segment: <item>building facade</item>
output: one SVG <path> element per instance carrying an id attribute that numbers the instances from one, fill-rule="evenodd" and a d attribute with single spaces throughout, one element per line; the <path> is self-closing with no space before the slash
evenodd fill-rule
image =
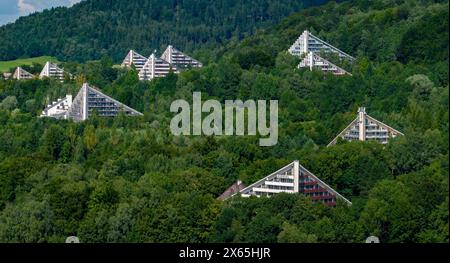
<path id="1" fill-rule="evenodd" d="M 298 65 L 298 68 L 309 68 L 312 72 L 313 68 L 321 69 L 320 70 L 327 73 L 331 73 L 335 75 L 351 75 L 350 73 L 334 64 L 327 60 L 321 57 L 317 54 L 312 52 L 309 52 Z"/>
<path id="2" fill-rule="evenodd" d="M 127 55 L 123 61 L 121 65 L 123 67 L 127 67 L 131 68 L 133 64 L 134 66 L 138 72 L 140 71 L 145 64 L 147 60 L 147 58 L 146 57 L 141 55 L 133 50 L 130 50 Z"/>
<path id="3" fill-rule="evenodd" d="M 13 79 L 20 80 L 24 80 L 33 79 L 34 77 L 34 75 L 26 71 L 22 68 L 21 67 L 17 67 L 12 77 Z"/>
<path id="4" fill-rule="evenodd" d="M 161 56 L 162 59 L 168 62 L 172 65 L 173 65 L 179 69 L 195 67 L 202 67 L 202 63 L 191 57 L 187 55 L 175 48 L 171 45 L 168 45 L 166 49 Z"/>
<path id="5" fill-rule="evenodd" d="M 85 82 L 80 90 L 73 100 L 71 95 L 67 95 L 65 99 L 61 99 L 45 108 L 41 116 L 44 117 L 52 117 L 57 118 L 72 119 L 75 121 L 83 121 L 89 118 L 89 116 L 95 113 L 99 116 L 106 117 L 114 117 L 122 113 L 123 113 L 129 116 L 139 116 L 143 114 L 125 105 L 106 95 L 97 89 L 88 85 Z"/>
<path id="6" fill-rule="evenodd" d="M 73 101 L 72 106 L 69 110 L 68 114 L 70 118 L 76 121 L 82 121 L 88 119 L 95 111 L 98 116 L 107 117 L 113 117 L 117 116 L 121 112 L 122 112 L 129 116 L 134 116 L 143 115 L 143 114 L 125 105 L 106 95 L 97 89 L 88 85 L 87 83 L 84 83 L 82 87 Z"/>
<path id="7" fill-rule="evenodd" d="M 170 71 L 173 71 L 174 73 L 178 73 L 177 67 L 170 64 L 170 63 L 158 57 L 154 54 L 152 54 L 148 59 L 143 67 L 139 72 L 139 80 L 151 80 L 155 78 L 162 77 L 164 77 L 168 75 Z"/>
<path id="8" fill-rule="evenodd" d="M 46 63 L 39 76 L 40 79 L 42 79 L 46 77 L 51 78 L 62 81 L 64 80 L 65 74 L 64 70 L 60 68 L 55 64 L 51 62 L 46 62 Z"/>
<path id="9" fill-rule="evenodd" d="M 299 164 L 299 161 L 295 160 L 295 161 L 254 183 L 244 188 L 235 194 L 243 197 L 258 196 L 256 197 L 271 196 L 280 193 L 299 193 L 311 198 L 312 201 L 317 202 L 322 202 L 328 206 L 335 206 L 337 199 L 343 200 L 346 204 L 351 205 L 351 202 L 336 191 L 305 168 Z"/>
<path id="10" fill-rule="evenodd" d="M 337 140 L 340 138 L 347 141 L 352 141 L 356 140 L 363 141 L 374 140 L 384 144 L 388 143 L 388 140 L 395 137 L 399 135 L 404 135 L 401 132 L 383 123 L 368 115 L 364 106 L 358 109 L 358 114 L 356 118 L 327 145 L 330 146 L 336 144 Z"/>
<path id="11" fill-rule="evenodd" d="M 296 40 L 291 46 L 288 50 L 289 53 L 302 59 L 297 68 L 308 68 L 311 70 L 314 68 L 320 69 L 322 71 L 327 73 L 331 73 L 335 75 L 351 75 L 347 71 L 324 58 L 323 59 L 323 54 L 337 54 L 337 57 L 341 60 L 346 60 L 351 62 L 355 59 L 348 54 L 326 42 L 320 39 L 312 34 L 306 29 Z"/>

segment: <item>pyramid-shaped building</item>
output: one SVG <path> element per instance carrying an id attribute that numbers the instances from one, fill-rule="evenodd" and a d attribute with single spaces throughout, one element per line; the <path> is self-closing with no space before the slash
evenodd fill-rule
<path id="1" fill-rule="evenodd" d="M 99 116 L 108 117 L 112 117 L 117 116 L 120 112 L 124 112 L 127 116 L 134 116 L 143 115 L 143 114 L 125 105 L 106 95 L 97 89 L 88 85 L 87 83 L 84 83 L 82 87 L 74 99 L 72 105 L 68 111 L 68 117 L 76 121 L 82 121 L 88 119 L 90 115 L 94 113 L 94 110 Z"/>
<path id="2" fill-rule="evenodd" d="M 356 118 L 327 145 L 330 146 L 336 144 L 337 140 L 341 138 L 348 141 L 361 140 L 359 141 L 375 140 L 383 144 L 387 143 L 389 139 L 404 134 L 399 131 L 383 123 L 368 115 L 364 107 L 360 107 L 358 110 L 358 114 Z"/>
<path id="3" fill-rule="evenodd" d="M 315 202 L 322 202 L 328 206 L 335 206 L 337 199 L 340 199 L 349 205 L 352 203 L 308 170 L 299 164 L 299 161 L 295 160 L 295 161 L 287 165 L 271 174 L 248 186 L 239 191 L 239 194 L 243 197 L 258 196 L 256 197 L 267 196 L 271 196 L 280 193 L 299 193 L 309 197 Z"/>
<path id="4" fill-rule="evenodd" d="M 162 59 L 166 61 L 180 69 L 194 67 L 202 67 L 202 63 L 191 57 L 187 55 L 175 48 L 171 45 L 168 45 L 166 49 L 161 56 Z"/>
<path id="5" fill-rule="evenodd" d="M 151 80 L 158 77 L 164 77 L 168 75 L 170 71 L 172 71 L 176 73 L 178 73 L 176 66 L 172 65 L 168 62 L 158 57 L 153 53 L 148 59 L 143 67 L 139 72 L 139 80 Z"/>
<path id="6" fill-rule="evenodd" d="M 322 52 L 326 53 L 330 52 L 338 54 L 341 59 L 344 58 L 350 60 L 354 60 L 354 58 L 348 54 L 326 42 L 320 39 L 312 34 L 306 29 L 291 46 L 288 51 L 293 55 L 302 57 L 310 52 L 317 53 L 322 53 Z"/>
<path id="7" fill-rule="evenodd" d="M 33 79 L 34 77 L 34 75 L 28 72 L 22 68 L 18 66 L 13 74 L 12 78 L 18 80 L 22 80 Z"/>
<path id="8" fill-rule="evenodd" d="M 139 72 L 145 64 L 147 60 L 147 58 L 146 57 L 141 55 L 133 50 L 130 50 L 129 52 L 123 61 L 121 65 L 123 67 L 131 67 L 133 64 L 138 72 Z"/>
<path id="9" fill-rule="evenodd" d="M 60 68 L 55 64 L 51 62 L 46 62 L 46 63 L 39 76 L 40 79 L 43 79 L 45 77 L 53 78 L 57 80 L 63 81 L 64 79 L 64 70 Z"/>
<path id="10" fill-rule="evenodd" d="M 41 115 L 43 117 L 50 117 L 57 118 L 72 119 L 75 121 L 83 121 L 87 119 L 95 112 L 98 116 L 107 117 L 114 117 L 118 115 L 122 112 L 129 116 L 139 116 L 143 114 L 125 105 L 106 95 L 97 89 L 88 85 L 87 83 L 84 83 L 75 98 L 72 101 L 72 95 L 68 95 L 64 98 L 58 100 L 47 106 L 43 111 Z"/>
<path id="11" fill-rule="evenodd" d="M 327 60 L 321 57 L 317 54 L 312 52 L 309 52 L 298 65 L 298 68 L 309 68 L 311 71 L 314 68 L 320 69 L 321 71 L 334 74 L 335 75 L 351 75 L 350 73 L 334 64 Z"/>

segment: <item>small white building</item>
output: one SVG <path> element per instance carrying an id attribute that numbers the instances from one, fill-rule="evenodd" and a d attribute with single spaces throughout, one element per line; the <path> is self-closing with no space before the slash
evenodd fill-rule
<path id="1" fill-rule="evenodd" d="M 42 112 L 41 117 L 51 117 L 59 119 L 68 119 L 68 114 L 67 116 L 68 111 L 72 105 L 72 95 L 67 94 L 65 98 L 61 98 L 56 101 L 53 102 L 46 107 Z"/>
<path id="2" fill-rule="evenodd" d="M 11 78 L 12 74 L 13 73 L 5 72 L 3 73 L 2 74 L 2 75 L 4 79 L 8 79 Z"/>

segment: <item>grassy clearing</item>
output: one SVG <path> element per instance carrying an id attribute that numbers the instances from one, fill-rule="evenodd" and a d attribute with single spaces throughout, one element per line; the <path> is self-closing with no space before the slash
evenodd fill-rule
<path id="1" fill-rule="evenodd" d="M 58 61 L 55 57 L 47 56 L 39 56 L 41 57 L 28 58 L 24 59 L 20 59 L 8 61 L 0 61 L 0 72 L 6 72 L 10 70 L 10 68 L 14 68 L 18 66 L 25 65 L 31 65 L 33 62 L 41 64 L 45 64 L 48 61 L 54 62 L 58 62 Z"/>

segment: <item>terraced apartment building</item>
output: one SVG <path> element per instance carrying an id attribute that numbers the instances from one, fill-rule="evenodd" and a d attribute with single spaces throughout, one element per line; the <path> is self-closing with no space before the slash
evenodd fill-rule
<path id="1" fill-rule="evenodd" d="M 64 81 L 65 75 L 66 74 L 69 76 L 71 76 L 69 73 L 65 73 L 63 69 L 58 67 L 56 64 L 51 62 L 47 61 L 39 76 L 40 79 L 42 79 L 46 77 L 55 79 L 60 81 Z"/>
<path id="2" fill-rule="evenodd" d="M 20 80 L 24 80 L 33 79 L 35 76 L 32 74 L 28 72 L 22 68 L 21 67 L 17 67 L 12 76 L 13 79 Z"/>
<path id="3" fill-rule="evenodd" d="M 329 73 L 336 75 L 342 75 L 351 74 L 342 68 L 331 62 L 323 57 L 325 54 L 330 55 L 337 55 L 340 61 L 345 60 L 350 62 L 354 61 L 354 57 L 315 36 L 306 29 L 295 41 L 287 51 L 294 56 L 298 56 L 303 60 L 298 64 L 297 68 L 309 68 L 311 71 L 315 68 L 319 69 L 324 72 Z"/>
<path id="4" fill-rule="evenodd" d="M 348 141 L 352 141 L 356 140 L 363 141 L 374 140 L 384 144 L 388 143 L 389 139 L 404 134 L 397 130 L 383 123 L 368 115 L 366 111 L 365 107 L 360 107 L 356 118 L 342 131 L 327 145 L 330 146 L 336 144 L 339 138 Z"/>
<path id="5" fill-rule="evenodd" d="M 341 200 L 348 205 L 351 205 L 351 202 L 300 164 L 298 160 L 296 160 L 291 163 L 272 173 L 252 184 L 243 188 L 238 186 L 234 185 L 224 193 L 228 196 L 221 195 L 219 199 L 223 200 L 235 195 L 239 195 L 243 197 L 247 197 L 254 196 L 258 197 L 267 196 L 269 197 L 276 194 L 283 193 L 302 194 L 310 198 L 314 202 L 322 202 L 328 206 L 335 206 L 338 199 Z"/>
<path id="6" fill-rule="evenodd" d="M 89 118 L 94 113 L 102 117 L 113 117 L 118 116 L 121 112 L 128 116 L 139 116 L 143 114 L 127 106 L 108 96 L 96 88 L 90 86 L 85 82 L 73 100 L 71 95 L 67 95 L 66 98 L 60 99 L 46 107 L 40 117 L 48 117 L 68 119 L 72 119 L 75 121 L 83 121 Z"/>
<path id="7" fill-rule="evenodd" d="M 185 54 L 171 45 L 168 45 L 166 49 L 161 56 L 161 58 L 180 69 L 186 68 L 203 67 L 202 63 L 191 57 Z"/>

